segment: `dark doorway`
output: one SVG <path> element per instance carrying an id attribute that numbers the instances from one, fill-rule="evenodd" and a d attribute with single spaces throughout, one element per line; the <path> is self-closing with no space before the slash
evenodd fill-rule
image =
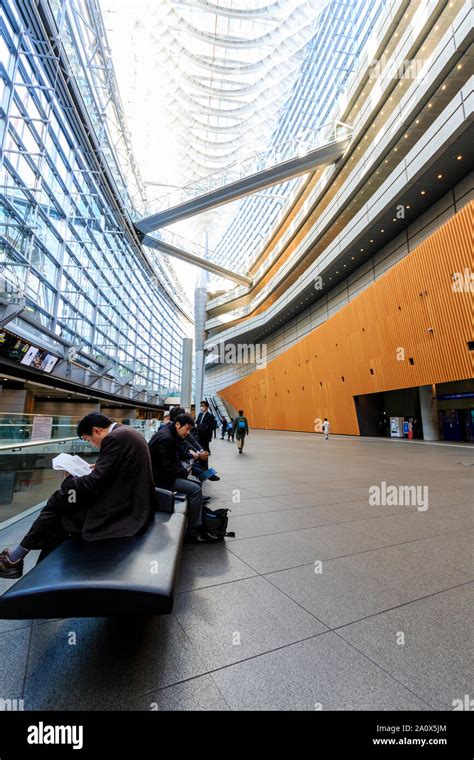
<path id="1" fill-rule="evenodd" d="M 358 420 L 360 435 L 365 436 L 375 436 L 390 437 L 390 417 L 401 417 L 411 422 L 413 438 L 423 438 L 418 387 L 405 389 L 355 396 L 354 399 Z"/>

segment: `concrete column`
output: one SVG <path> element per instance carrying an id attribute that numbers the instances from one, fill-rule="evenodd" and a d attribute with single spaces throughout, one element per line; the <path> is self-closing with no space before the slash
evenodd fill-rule
<path id="1" fill-rule="evenodd" d="M 199 405 L 202 398 L 204 387 L 204 351 L 205 329 L 206 313 L 207 291 L 207 273 L 203 270 L 201 275 L 199 284 L 195 291 L 195 394 L 195 401 L 196 409 L 199 409 Z"/>
<path id="2" fill-rule="evenodd" d="M 193 340 L 190 338 L 183 338 L 182 365 L 181 392 L 181 406 L 189 412 L 191 407 L 192 379 L 192 360 Z"/>
<path id="3" fill-rule="evenodd" d="M 435 385 L 419 386 L 419 392 L 421 419 L 423 430 L 423 436 L 424 440 L 440 440 L 438 413 L 436 395 L 436 389 Z"/>

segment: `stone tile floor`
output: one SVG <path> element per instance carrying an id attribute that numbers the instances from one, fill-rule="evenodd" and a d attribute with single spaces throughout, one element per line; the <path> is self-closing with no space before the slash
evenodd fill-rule
<path id="1" fill-rule="evenodd" d="M 230 527 L 238 535 L 221 545 L 185 546 L 173 615 L 145 620 L 76 619 L 37 621 L 0 621 L 0 698 L 23 699 L 25 709 L 174 710 L 302 709 L 363 710 L 452 710 L 453 700 L 474 694 L 472 613 L 474 588 L 473 538 L 474 534 L 472 447 L 332 436 L 328 442 L 312 434 L 253 430 L 240 457 L 234 444 L 216 439 L 212 444 L 212 465 L 218 469 L 222 481 L 205 485 L 212 507 L 232 507 Z M 398 492 L 392 504 L 374 504 L 368 488 L 381 484 L 419 486 L 420 501 L 408 504 L 406 493 Z M 33 519 L 32 515 L 0 532 L 1 546 L 16 544 Z M 27 557 L 30 568 L 35 563 L 37 552 Z M 11 584 L 0 580 L 0 592 Z"/>

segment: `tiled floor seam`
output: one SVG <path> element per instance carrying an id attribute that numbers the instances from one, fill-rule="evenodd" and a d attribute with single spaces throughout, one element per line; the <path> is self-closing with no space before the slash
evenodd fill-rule
<path id="1" fill-rule="evenodd" d="M 336 631 L 334 631 L 339 638 L 347 644 L 348 644 L 356 651 L 366 659 L 376 666 L 380 670 L 390 677 L 393 680 L 401 685 L 405 689 L 408 691 L 420 701 L 427 705 L 431 710 L 435 711 L 437 708 L 429 703 L 426 699 L 416 692 L 405 683 L 387 670 L 364 652 L 356 647 L 355 645 L 348 641 Z"/>
<path id="2" fill-rule="evenodd" d="M 467 586 L 474 582 L 474 577 L 473 579 L 447 587 L 419 597 L 403 602 L 392 607 L 387 608 L 374 613 L 371 613 L 361 618 L 330 628 L 330 630 L 336 633 L 341 629 L 364 621 L 395 610 L 430 598 L 439 594 L 445 593 L 464 586 Z M 319 621 L 328 627 L 329 627 L 328 623 L 324 623 L 324 621 Z"/>
<path id="3" fill-rule="evenodd" d="M 394 544 L 390 544 L 347 554 L 339 555 L 335 557 L 330 557 L 323 560 L 323 561 L 328 562 L 333 560 L 345 558 L 382 550 L 413 543 L 420 541 L 428 540 L 441 537 L 455 533 L 460 533 L 465 532 L 466 528 L 450 532 L 421 538 L 398 542 Z M 291 565 L 287 567 L 280 568 L 276 570 L 260 572 L 247 563 L 245 563 L 260 575 L 267 575 L 286 570 L 291 570 L 310 565 L 313 563 L 303 563 L 300 565 Z M 303 529 L 304 530 L 313 530 L 319 527 L 328 527 L 326 526 L 314 526 L 313 528 Z M 242 559 L 230 549 L 227 549 L 239 559 Z M 266 534 L 269 535 L 284 535 L 282 534 Z M 243 540 L 250 540 L 251 536 L 249 539 L 240 539 Z M 461 570 L 458 572 L 466 572 Z M 369 534 L 363 534 L 367 536 Z"/>
<path id="4" fill-rule="evenodd" d="M 374 520 L 391 516 L 402 516 L 406 513 L 393 513 L 368 517 L 366 516 L 352 520 L 345 520 L 336 522 L 322 523 L 321 524 L 302 528 L 297 528 L 269 533 L 258 534 L 241 538 L 235 537 L 231 543 L 256 538 L 262 538 L 266 536 L 281 535 L 281 534 L 297 532 L 305 530 L 312 530 L 324 527 L 351 524 L 367 520 Z M 470 529 L 465 527 L 439 534 L 423 537 L 426 538 L 431 538 L 472 529 L 474 526 L 474 522 Z M 311 509 L 311 507 L 304 507 L 300 508 L 294 508 L 295 512 L 301 509 Z M 271 514 L 284 512 L 286 510 L 274 510 Z M 370 537 L 375 537 L 368 533 L 366 534 Z M 410 539 L 411 541 L 424 539 Z M 269 514 L 269 512 L 261 513 L 262 514 Z M 257 512 L 254 516 L 258 516 Z"/>
<path id="5" fill-rule="evenodd" d="M 27 646 L 27 652 L 23 680 L 21 693 L 21 697 L 26 705 L 26 688 L 28 673 L 28 669 L 29 665 L 31 648 L 33 635 L 33 624 L 31 624 L 29 634 Z"/>
<path id="6" fill-rule="evenodd" d="M 173 612 L 173 616 L 176 622 L 181 630 L 183 634 L 190 643 L 197 655 L 204 668 L 208 668 L 205 662 L 189 637 L 177 615 Z M 216 683 L 216 686 L 224 701 L 228 708 L 230 709 L 230 706 L 222 693 L 220 689 Z M 208 671 L 200 675 L 208 675 Z M 183 683 L 184 682 L 190 679 L 184 679 Z M 198 677 L 196 675 L 193 679 Z M 169 684 L 172 685 L 177 685 L 175 684 Z"/>

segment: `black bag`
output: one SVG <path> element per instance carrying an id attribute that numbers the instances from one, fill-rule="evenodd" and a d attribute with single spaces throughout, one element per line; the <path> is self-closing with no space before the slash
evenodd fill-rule
<path id="1" fill-rule="evenodd" d="M 228 520 L 227 513 L 232 510 L 224 508 L 218 509 L 214 511 L 203 505 L 202 509 L 203 527 L 205 531 L 219 540 L 223 540 L 226 536 L 231 537 L 235 537 L 235 532 L 227 532 Z"/>
<path id="2" fill-rule="evenodd" d="M 159 512 L 174 513 L 175 509 L 175 492 L 170 490 L 161 488 L 155 487 L 154 491 L 155 497 L 155 510 Z"/>

